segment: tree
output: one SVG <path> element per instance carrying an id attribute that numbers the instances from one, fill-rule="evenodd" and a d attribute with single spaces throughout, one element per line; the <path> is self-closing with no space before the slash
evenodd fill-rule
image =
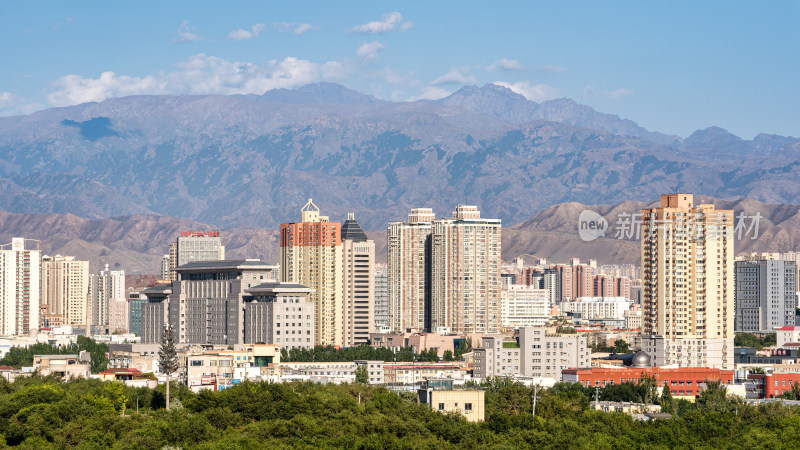
<path id="1" fill-rule="evenodd" d="M 661 406 L 661 413 L 674 414 L 673 400 L 670 389 L 667 382 L 665 380 L 664 385 L 662 390 L 660 400 L 659 402 Z"/>
<path id="2" fill-rule="evenodd" d="M 453 352 L 449 350 L 445 350 L 443 354 L 443 361 L 453 361 Z"/>
<path id="3" fill-rule="evenodd" d="M 619 353 L 627 353 L 630 351 L 628 343 L 625 340 L 621 339 L 617 339 L 614 344 L 615 344 L 616 352 Z"/>
<path id="4" fill-rule="evenodd" d="M 640 394 L 640 399 L 641 403 L 648 404 L 653 404 L 657 397 L 657 387 L 658 385 L 655 376 L 647 376 L 643 374 L 642 375 L 638 383 L 641 389 Z"/>
<path id="5" fill-rule="evenodd" d="M 369 374 L 366 365 L 358 365 L 355 371 L 355 381 L 362 384 L 369 384 Z"/>
<path id="6" fill-rule="evenodd" d="M 175 372 L 178 368 L 177 354 L 175 346 L 172 324 L 166 327 L 162 336 L 161 345 L 159 352 L 159 359 L 158 361 L 160 370 L 166 375 L 166 409 L 169 410 L 170 402 L 170 375 Z"/>

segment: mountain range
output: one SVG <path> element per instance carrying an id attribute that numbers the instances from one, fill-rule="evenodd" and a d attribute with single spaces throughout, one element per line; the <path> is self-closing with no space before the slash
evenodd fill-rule
<path id="1" fill-rule="evenodd" d="M 388 102 L 334 84 L 319 83 L 292 90 L 271 90 L 260 96 L 134 96 L 41 111 L 30 115 L 0 118 L 0 209 L 16 213 L 69 214 L 90 219 L 137 215 L 178 217 L 224 229 L 275 229 L 278 224 L 299 219 L 299 208 L 311 197 L 330 217 L 343 217 L 352 210 L 365 229 L 382 230 L 388 220 L 403 220 L 411 207 L 432 207 L 438 216 L 448 216 L 458 203 L 477 204 L 485 217 L 501 218 L 506 225 L 520 223 L 558 203 L 609 204 L 631 200 L 649 202 L 663 193 L 679 190 L 728 199 L 747 198 L 775 204 L 797 203 L 800 192 L 800 139 L 765 134 L 746 141 L 716 127 L 700 130 L 685 139 L 646 130 L 630 120 L 601 113 L 566 98 L 537 103 L 500 86 L 466 87 L 438 101 Z"/>
<path id="2" fill-rule="evenodd" d="M 0 212 L 0 243 L 10 242 L 12 237 L 22 236 L 38 241 L 42 253 L 52 255 L 63 254 L 90 261 L 91 270 L 100 270 L 106 263 L 113 269 L 125 269 L 127 274 L 155 274 L 159 270 L 161 257 L 182 230 L 212 230 L 215 226 L 186 219 L 166 216 L 137 215 L 104 219 L 87 219 L 68 214 L 27 214 Z M 614 205 L 586 205 L 574 202 L 552 205 L 526 221 L 502 229 L 502 258 L 507 261 L 519 256 L 534 255 L 547 258 L 551 262 L 565 263 L 575 256 L 583 260 L 596 259 L 602 264 L 639 264 L 640 245 L 635 233 L 627 233 L 632 227 L 620 227 L 622 221 L 644 208 L 657 203 L 628 201 Z M 731 201 L 698 196 L 695 200 L 715 204 L 718 209 L 733 209 L 736 215 L 744 216 L 742 235 L 735 243 L 736 254 L 755 251 L 785 252 L 800 249 L 800 205 L 775 205 L 748 199 Z M 221 238 L 226 247 L 226 258 L 258 258 L 277 264 L 279 254 L 278 231 L 274 229 L 240 228 L 221 230 Z M 577 233 L 580 212 L 590 210 L 603 216 L 610 225 L 604 236 L 589 242 L 582 241 Z M 385 230 L 367 232 L 369 238 L 376 241 L 376 261 L 386 263 L 386 234 Z M 757 228 L 750 229 L 755 216 L 760 216 Z M 26 244 L 31 248 L 38 244 L 32 241 Z"/>

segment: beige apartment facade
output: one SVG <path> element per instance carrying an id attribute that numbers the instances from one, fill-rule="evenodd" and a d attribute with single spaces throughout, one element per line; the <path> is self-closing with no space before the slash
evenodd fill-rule
<path id="1" fill-rule="evenodd" d="M 41 274 L 41 298 L 42 308 L 46 308 L 49 317 L 59 317 L 63 325 L 87 325 L 88 315 L 89 262 L 76 260 L 71 256 L 56 255 L 52 257 L 46 256 L 42 257 Z"/>
<path id="2" fill-rule="evenodd" d="M 734 215 L 732 210 L 718 210 L 711 204 L 695 205 L 692 194 L 679 193 L 662 195 L 660 208 L 642 209 L 641 237 L 642 241 L 642 276 L 643 330 L 642 347 L 650 356 L 654 366 L 675 364 L 692 367 L 698 366 L 728 369 L 733 367 L 733 346 L 735 313 L 734 298 Z"/>
<path id="3" fill-rule="evenodd" d="M 40 250 L 25 249 L 25 238 L 12 238 L 12 243 L 0 246 L 0 336 L 24 335 L 38 328 L 40 323 L 40 298 L 41 254 Z"/>
<path id="4" fill-rule="evenodd" d="M 280 278 L 281 282 L 298 283 L 315 290 L 310 296 L 315 306 L 315 345 L 330 345 L 339 346 L 343 345 L 344 306 L 343 301 L 342 247 L 340 229 L 342 225 L 338 222 L 330 222 L 328 216 L 322 216 L 318 207 L 310 199 L 301 210 L 301 222 L 282 224 L 280 228 Z"/>
<path id="5" fill-rule="evenodd" d="M 424 330 L 430 325 L 426 314 L 430 299 L 430 248 L 432 224 L 435 218 L 431 208 L 416 208 L 411 210 L 406 222 L 389 222 L 387 232 L 388 256 L 387 277 L 389 308 L 389 326 L 392 331 L 403 331 L 410 328 Z"/>
<path id="6" fill-rule="evenodd" d="M 434 220 L 431 237 L 431 261 L 430 300 L 431 320 L 430 327 L 432 331 L 446 330 L 459 333 L 497 333 L 500 329 L 500 284 L 501 219 L 482 219 L 476 206 L 458 205 L 451 219 Z"/>
<path id="7" fill-rule="evenodd" d="M 374 308 L 375 294 L 375 241 L 369 240 L 354 217 L 354 213 L 350 213 L 341 230 L 343 265 L 342 263 L 343 283 L 343 331 L 342 346 L 357 346 L 369 343 L 369 334 L 374 330 L 375 312 Z"/>

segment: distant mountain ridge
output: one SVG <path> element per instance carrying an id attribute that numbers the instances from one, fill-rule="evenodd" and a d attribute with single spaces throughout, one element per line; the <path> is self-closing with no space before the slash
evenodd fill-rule
<path id="1" fill-rule="evenodd" d="M 466 87 L 439 101 L 387 102 L 334 84 L 322 83 L 291 90 L 272 90 L 261 96 L 134 96 L 41 111 L 30 115 L 0 119 L 0 210 L 25 213 L 68 213 L 93 218 L 149 214 L 177 216 L 226 228 L 269 228 L 297 219 L 297 209 L 311 196 L 331 217 L 343 217 L 352 210 L 365 229 L 381 229 L 388 220 L 403 219 L 411 207 L 432 207 L 438 216 L 448 216 L 457 203 L 477 204 L 485 217 L 501 218 L 506 224 L 521 222 L 556 203 L 575 202 L 587 204 L 649 199 L 677 189 L 731 199 L 747 197 L 778 204 L 800 202 L 800 139 L 762 134 L 748 142 L 717 128 L 698 131 L 684 141 L 645 130 L 631 121 L 601 113 L 565 98 L 537 104 L 501 86 Z"/>
<path id="2" fill-rule="evenodd" d="M 641 137 L 660 144 L 679 144 L 681 140 L 679 136 L 672 136 L 646 130 L 631 120 L 622 119 L 615 115 L 599 113 L 590 107 L 579 104 L 572 99 L 562 98 L 536 103 L 505 87 L 489 83 L 480 88 L 473 86 L 467 86 L 436 102 L 446 105 L 459 106 L 476 113 L 488 115 L 510 123 L 521 123 L 535 121 L 547 121 L 564 123 L 592 129 L 603 130 L 613 134 Z"/>

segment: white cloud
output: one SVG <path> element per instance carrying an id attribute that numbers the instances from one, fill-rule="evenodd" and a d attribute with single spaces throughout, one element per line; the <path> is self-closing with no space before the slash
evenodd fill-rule
<path id="1" fill-rule="evenodd" d="M 475 84 L 477 80 L 474 76 L 464 74 L 469 69 L 466 67 L 453 67 L 449 72 L 437 78 L 430 83 L 433 86 L 438 86 L 452 84 Z"/>
<path id="2" fill-rule="evenodd" d="M 301 35 L 309 31 L 318 29 L 318 27 L 312 25 L 307 23 L 291 22 L 280 22 L 278 23 L 274 23 L 273 25 L 277 30 L 282 32 L 286 32 L 290 31 L 296 35 Z"/>
<path id="3" fill-rule="evenodd" d="M 585 87 L 583 91 L 583 95 L 587 97 L 596 96 L 604 97 L 613 101 L 620 101 L 622 98 L 636 94 L 634 91 L 626 88 L 621 88 L 609 91 L 597 91 L 594 87 L 590 85 Z"/>
<path id="4" fill-rule="evenodd" d="M 0 92 L 0 116 L 7 116 L 28 114 L 44 108 L 44 106 L 36 103 L 27 103 L 25 98 L 9 92 Z"/>
<path id="5" fill-rule="evenodd" d="M 195 33 L 196 28 L 189 25 L 188 21 L 183 21 L 181 25 L 178 29 L 178 33 L 177 37 L 173 41 L 173 43 L 187 43 L 200 41 L 207 40 Z"/>
<path id="6" fill-rule="evenodd" d="M 259 36 L 259 34 L 266 26 L 262 23 L 251 26 L 251 30 L 239 29 L 234 30 L 229 33 L 228 38 L 234 40 L 240 41 L 254 38 Z"/>
<path id="7" fill-rule="evenodd" d="M 297 35 L 301 35 L 309 31 L 316 29 L 317 28 L 307 23 L 301 23 L 294 28 L 293 33 Z"/>
<path id="8" fill-rule="evenodd" d="M 385 45 L 377 41 L 367 42 L 362 45 L 356 50 L 356 54 L 359 59 L 368 61 L 377 59 L 379 51 L 385 49 Z"/>
<path id="9" fill-rule="evenodd" d="M 541 66 L 537 68 L 537 70 L 547 72 L 563 72 L 567 70 L 567 68 L 553 65 L 551 64 L 546 64 L 548 65 Z"/>
<path id="10" fill-rule="evenodd" d="M 124 76 L 118 76 L 112 71 L 103 72 L 97 79 L 85 78 L 75 75 L 67 75 L 56 81 L 55 86 L 59 89 L 48 96 L 48 101 L 54 106 L 63 106 L 89 102 L 98 102 L 108 98 L 146 93 L 151 94 L 165 93 L 165 83 L 157 81 L 155 77 L 149 75 L 144 78 Z"/>
<path id="11" fill-rule="evenodd" d="M 420 95 L 407 99 L 410 101 L 414 101 L 423 99 L 432 100 L 436 100 L 448 96 L 453 92 L 437 86 L 427 86 Z"/>
<path id="12" fill-rule="evenodd" d="M 405 31 L 413 27 L 413 22 L 407 21 L 403 23 L 402 14 L 396 11 L 383 15 L 380 20 L 356 26 L 349 30 L 351 33 L 368 34 L 379 34 L 391 32 L 396 30 Z"/>
<path id="13" fill-rule="evenodd" d="M 611 91 L 605 92 L 604 95 L 608 98 L 614 101 L 619 101 L 624 97 L 633 95 L 635 91 L 625 88 L 616 89 Z"/>
<path id="14" fill-rule="evenodd" d="M 529 81 L 523 81 L 512 83 L 501 81 L 495 81 L 493 84 L 505 87 L 515 92 L 524 96 L 529 100 L 540 102 L 553 99 L 559 97 L 560 93 L 559 89 L 549 85 L 541 84 L 531 85 Z"/>
<path id="15" fill-rule="evenodd" d="M 52 106 L 63 106 L 92 101 L 102 101 L 109 98 L 141 94 L 262 94 L 268 90 L 276 88 L 292 88 L 322 80 L 339 80 L 349 73 L 351 69 L 345 63 L 337 61 L 317 63 L 292 57 L 269 61 L 263 65 L 244 62 L 237 62 L 203 54 L 197 54 L 178 64 L 178 70 L 163 74 L 140 77 L 119 76 L 113 72 L 104 72 L 97 78 L 85 78 L 78 75 L 68 75 L 61 78 L 55 83 L 57 90 L 48 96 L 48 100 Z"/>
<path id="16" fill-rule="evenodd" d="M 488 70 L 518 71 L 522 70 L 522 67 L 519 61 L 511 59 L 504 58 L 496 61 L 487 67 Z"/>
<path id="17" fill-rule="evenodd" d="M 410 84 L 414 85 L 418 85 L 422 84 L 420 80 L 416 79 L 414 73 L 409 71 L 405 75 L 396 72 L 389 67 L 385 67 L 385 68 L 376 74 L 377 77 L 384 80 L 387 84 L 392 85 Z"/>

